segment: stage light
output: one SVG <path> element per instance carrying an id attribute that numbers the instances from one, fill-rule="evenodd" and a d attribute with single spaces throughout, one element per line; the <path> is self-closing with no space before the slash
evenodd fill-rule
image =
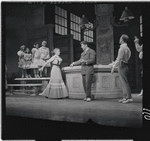
<path id="1" fill-rule="evenodd" d="M 121 22 L 116 23 L 115 20 L 114 16 L 113 19 L 112 17 L 110 22 L 113 26 L 117 27 L 121 27 L 126 26 L 126 28 L 129 24 L 129 21 L 132 19 L 134 19 L 134 17 L 131 11 L 126 7 L 125 8 L 125 9 L 122 14 L 120 18 L 120 20 Z M 93 28 L 92 25 L 85 16 L 86 15 L 82 15 L 82 17 L 79 23 L 79 27 L 85 31 L 92 30 L 94 30 L 98 25 L 98 21 L 99 23 L 98 19 L 94 20 Z"/>

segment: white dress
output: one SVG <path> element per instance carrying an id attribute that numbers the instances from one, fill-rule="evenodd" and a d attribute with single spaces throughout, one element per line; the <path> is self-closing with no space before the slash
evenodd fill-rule
<path id="1" fill-rule="evenodd" d="M 50 58 L 50 59 L 52 63 L 51 77 L 49 83 L 45 89 L 40 95 L 42 95 L 48 98 L 52 98 L 56 99 L 68 97 L 68 92 L 66 87 L 62 78 L 60 67 L 60 64 L 62 59 L 59 57 L 55 55 L 54 56 Z"/>
<path id="2" fill-rule="evenodd" d="M 33 55 L 33 61 L 30 67 L 33 68 L 39 68 L 40 62 L 40 53 L 39 49 L 35 48 L 34 47 L 31 51 Z"/>

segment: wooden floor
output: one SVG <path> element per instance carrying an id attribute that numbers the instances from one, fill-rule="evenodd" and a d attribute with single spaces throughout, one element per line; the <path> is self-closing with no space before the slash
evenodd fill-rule
<path id="1" fill-rule="evenodd" d="M 118 99 L 108 99 L 94 100 L 90 102 L 86 102 L 81 99 L 63 99 L 57 100 L 47 99 L 42 96 L 38 96 L 32 97 L 29 95 L 7 95 L 5 101 L 6 106 L 3 110 L 3 113 L 6 113 L 6 116 L 3 115 L 3 124 L 2 133 L 3 139 L 30 139 L 28 140 L 35 139 L 41 141 L 45 141 L 56 140 L 60 141 L 63 139 L 125 139 L 132 139 L 135 141 L 143 141 L 142 118 L 142 97 L 138 97 L 137 94 L 133 94 L 133 103 L 125 104 L 118 103 Z"/>
<path id="2" fill-rule="evenodd" d="M 6 115 L 13 116 L 24 117 L 49 120 L 60 121 L 79 123 L 85 123 L 89 121 L 90 120 L 100 125 L 113 126 L 123 127 L 140 128 L 142 127 L 142 97 L 138 97 L 137 94 L 133 94 L 133 100 L 135 100 L 131 103 L 126 104 L 118 103 L 118 99 L 105 99 L 94 100 L 90 102 L 86 102 L 81 99 L 61 99 L 57 100 L 55 99 L 46 99 L 45 97 L 41 96 L 37 96 L 31 97 L 30 95 L 24 96 L 26 95 L 10 95 L 6 96 Z"/>

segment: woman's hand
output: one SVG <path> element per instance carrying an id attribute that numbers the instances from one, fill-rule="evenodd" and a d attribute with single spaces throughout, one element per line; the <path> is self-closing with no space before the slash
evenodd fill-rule
<path id="1" fill-rule="evenodd" d="M 114 65 L 114 61 L 111 61 L 113 62 L 108 65 L 112 68 Z"/>
<path id="2" fill-rule="evenodd" d="M 43 71 L 43 67 L 42 67 L 38 69 L 41 73 Z"/>

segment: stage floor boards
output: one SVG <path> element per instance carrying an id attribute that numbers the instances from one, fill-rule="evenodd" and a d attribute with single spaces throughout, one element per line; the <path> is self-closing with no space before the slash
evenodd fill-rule
<path id="1" fill-rule="evenodd" d="M 72 122 L 79 123 L 85 123 L 89 121 L 90 120 L 100 125 L 124 127 L 142 128 L 142 97 L 137 96 L 137 94 L 132 94 L 134 102 L 126 104 L 118 103 L 118 99 L 109 99 L 107 98 L 94 100 L 90 102 L 86 102 L 81 99 L 58 99 L 60 100 L 52 99 L 46 99 L 45 97 L 41 96 L 34 96 L 34 97 L 22 95 L 7 95 L 6 98 L 6 115 L 11 116 L 26 117 L 31 118 L 42 119 L 58 121 Z"/>

